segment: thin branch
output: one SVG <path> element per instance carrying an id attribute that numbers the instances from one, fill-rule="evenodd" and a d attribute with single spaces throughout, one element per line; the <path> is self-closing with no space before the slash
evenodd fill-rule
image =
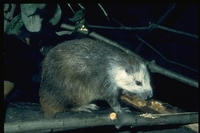
<path id="1" fill-rule="evenodd" d="M 172 64 L 175 64 L 185 68 L 191 70 L 195 72 L 199 72 L 198 71 L 187 66 L 173 61 L 169 60 L 157 50 L 154 48 L 148 43 L 142 39 L 137 35 L 135 34 L 137 36 L 138 40 L 142 42 L 148 46 L 161 56 L 163 59 Z"/>
<path id="2" fill-rule="evenodd" d="M 108 14 L 107 13 L 100 3 L 98 3 L 98 5 L 103 12 L 107 19 L 109 20 Z"/>
<path id="3" fill-rule="evenodd" d="M 118 30 L 146 30 L 157 28 L 168 31 L 175 33 L 184 35 L 196 38 L 198 39 L 198 37 L 199 36 L 188 33 L 172 29 L 162 26 L 158 25 L 155 24 L 150 22 L 148 27 L 128 27 L 124 26 L 118 27 L 102 26 L 94 25 L 87 24 L 89 28 L 94 28 L 103 29 Z"/>
<path id="4" fill-rule="evenodd" d="M 172 6 L 168 9 L 170 10 L 166 10 L 168 11 L 160 18 L 156 24 L 158 24 L 162 23 L 165 18 L 167 18 L 167 17 L 174 9 L 176 5 L 177 4 L 172 4 Z"/>
<path id="5" fill-rule="evenodd" d="M 165 18 L 167 18 L 168 15 L 175 9 L 176 5 L 177 4 L 172 4 L 172 6 L 168 9 L 170 10 L 166 10 L 168 11 L 160 18 L 156 24 L 158 24 L 162 23 Z"/>
<path id="6" fill-rule="evenodd" d="M 123 27 L 124 25 L 120 22 L 114 18 L 113 17 L 109 17 L 121 26 Z"/>
<path id="7" fill-rule="evenodd" d="M 67 4 L 69 8 L 70 8 L 73 13 L 75 13 L 73 9 L 74 8 L 72 8 L 70 3 Z"/>
<path id="8" fill-rule="evenodd" d="M 28 131 L 49 130 L 53 129 L 53 131 L 60 130 L 58 131 L 65 130 L 83 128 L 98 126 L 113 125 L 128 126 L 132 127 L 143 126 L 156 125 L 177 124 L 183 124 L 194 123 L 198 122 L 198 112 L 193 112 L 189 113 L 185 113 L 165 114 L 148 114 L 134 115 L 130 113 L 129 114 L 125 113 L 125 114 L 116 115 L 116 118 L 112 119 L 111 118 L 111 114 L 115 114 L 116 113 L 107 114 L 109 113 L 96 114 L 92 113 L 85 115 L 77 113 L 72 115 L 70 113 L 66 116 L 61 118 L 49 119 L 45 119 L 32 121 L 16 122 L 8 123 L 4 123 L 4 129 L 5 133 L 20 132 Z"/>
<path id="9" fill-rule="evenodd" d="M 172 4 L 172 5 L 169 9 L 169 11 L 168 9 L 166 13 L 165 11 L 165 14 L 161 16 L 161 18 L 157 21 L 156 25 L 157 23 L 157 25 L 162 23 L 163 22 L 165 18 L 167 18 L 168 15 L 172 12 L 175 7 L 176 4 Z M 153 30 L 154 32 L 155 28 L 151 28 L 153 29 L 149 29 L 149 34 L 151 34 Z"/>
<path id="10" fill-rule="evenodd" d="M 79 3 L 78 4 L 81 9 L 85 9 L 85 7 Z"/>
<path id="11" fill-rule="evenodd" d="M 103 29 L 118 30 L 148 30 L 152 28 L 157 28 L 168 31 L 180 34 L 185 35 L 196 38 L 199 38 L 197 37 L 199 36 L 188 33 L 172 29 L 162 26 L 154 24 L 155 23 L 151 23 L 150 22 L 149 27 L 125 27 L 127 26 L 116 27 L 104 26 L 92 25 L 88 24 L 88 27 L 93 28 Z"/>
<path id="12" fill-rule="evenodd" d="M 167 61 L 169 60 L 157 50 L 149 44 L 142 39 L 136 34 L 135 35 L 138 39 L 138 40 L 142 42 L 148 46 L 154 51 L 160 55 L 161 57 Z"/>
<path id="13" fill-rule="evenodd" d="M 128 27 L 124 26 L 116 27 L 104 26 L 92 25 L 88 24 L 88 27 L 91 28 L 105 29 L 116 30 L 147 30 L 151 28 L 149 27 Z"/>
<path id="14" fill-rule="evenodd" d="M 149 25 L 149 27 L 156 28 L 157 28 L 168 31 L 173 32 L 179 34 L 185 35 L 199 39 L 198 38 L 198 37 L 199 36 L 188 33 L 176 30 L 172 29 L 159 25 L 155 24 L 150 22 Z"/>
<path id="15" fill-rule="evenodd" d="M 161 24 L 163 21 L 169 14 L 173 9 L 174 9 L 175 5 L 174 3 L 169 10 L 168 9 L 166 13 L 165 11 L 165 14 L 161 16 L 159 20 L 158 20 L 156 24 Z M 151 26 L 149 26 L 148 36 L 149 34 L 150 36 L 154 34 L 151 33 L 157 28 L 151 28 Z M 141 44 L 144 44 L 140 42 L 136 50 L 135 51 L 135 52 L 139 51 L 142 47 L 143 45 Z M 166 60 L 166 58 L 160 53 L 152 47 L 150 46 L 152 45 L 147 45 L 150 47 L 154 50 L 162 57 Z"/>
<path id="16" fill-rule="evenodd" d="M 154 64 L 154 65 L 148 61 L 144 59 L 138 55 L 127 49 L 115 42 L 105 37 L 94 32 L 88 32 L 87 30 L 87 32 L 79 30 L 77 31 L 79 32 L 89 36 L 102 41 L 106 43 L 110 44 L 119 48 L 123 50 L 127 53 L 131 54 L 139 58 L 148 64 L 149 64 L 150 67 L 149 67 L 152 72 L 157 72 L 164 75 L 169 76 L 167 77 L 173 78 L 177 80 L 187 84 L 194 87 L 198 88 L 198 81 L 194 80 L 182 75 L 168 70 L 159 66 Z M 63 24 L 62 23 L 61 28 L 66 28 L 68 30 L 73 30 L 74 28 L 74 26 L 71 26 L 67 24 Z"/>

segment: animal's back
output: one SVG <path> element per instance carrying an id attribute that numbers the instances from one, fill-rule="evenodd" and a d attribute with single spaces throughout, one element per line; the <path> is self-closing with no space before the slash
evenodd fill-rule
<path id="1" fill-rule="evenodd" d="M 103 93 L 99 90 L 91 87 L 101 88 L 102 84 L 100 84 L 100 81 L 98 82 L 99 79 L 104 79 L 103 74 L 99 75 L 100 71 L 104 72 L 106 67 L 105 66 L 107 62 L 103 56 L 110 54 L 107 51 L 106 47 L 103 46 L 106 44 L 100 44 L 93 41 L 95 40 L 85 39 L 77 40 L 79 39 L 75 40 L 64 42 L 58 45 L 51 50 L 46 56 L 43 62 L 42 69 L 42 76 L 40 92 L 40 101 L 41 105 L 46 117 L 50 117 L 54 116 L 54 112 L 62 112 L 69 108 L 76 107 L 86 104 L 88 104 L 88 102 L 102 97 Z M 95 83 L 95 86 L 92 84 Z M 53 110 L 51 107 L 52 104 Z"/>

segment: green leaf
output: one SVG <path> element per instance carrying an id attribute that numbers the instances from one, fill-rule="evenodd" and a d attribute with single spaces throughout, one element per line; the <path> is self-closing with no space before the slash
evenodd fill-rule
<path id="1" fill-rule="evenodd" d="M 36 12 L 38 5 L 39 4 L 20 4 L 21 12 L 23 12 L 26 16 L 30 16 L 34 14 Z"/>
<path id="2" fill-rule="evenodd" d="M 16 34 L 23 25 L 23 22 L 21 18 L 21 17 L 20 13 L 19 15 L 15 16 L 11 21 L 7 27 L 6 29 L 6 33 L 9 34 Z"/>
<path id="3" fill-rule="evenodd" d="M 4 12 L 9 12 L 11 9 L 11 5 L 9 4 L 4 4 Z"/>
<path id="4" fill-rule="evenodd" d="M 82 19 L 85 15 L 85 11 L 86 10 L 82 9 L 78 11 L 77 11 L 72 18 L 70 18 L 68 19 L 72 22 L 76 22 Z"/>
<path id="5" fill-rule="evenodd" d="M 27 30 L 31 32 L 39 32 L 42 26 L 42 23 L 41 23 L 43 19 L 41 18 L 40 18 L 39 14 L 29 16 L 29 17 L 24 14 L 24 12 L 21 12 L 21 17 Z"/>
<path id="6" fill-rule="evenodd" d="M 46 4 L 38 4 L 38 9 L 44 9 L 46 6 Z"/>
<path id="7" fill-rule="evenodd" d="M 49 21 L 50 24 L 55 25 L 58 23 L 61 17 L 62 12 L 60 7 L 57 3 L 57 6 L 56 11 L 54 15 Z"/>

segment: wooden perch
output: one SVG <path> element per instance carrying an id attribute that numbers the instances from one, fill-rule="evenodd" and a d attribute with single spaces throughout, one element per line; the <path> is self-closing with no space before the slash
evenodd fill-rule
<path id="1" fill-rule="evenodd" d="M 151 67 L 149 67 L 152 72 L 159 73 L 169 77 L 177 80 L 194 87 L 198 88 L 198 81 L 192 79 L 182 75 L 166 69 L 155 64 L 155 62 L 150 62 L 144 59 L 138 55 L 134 53 L 130 50 L 127 49 L 115 42 L 94 32 L 88 32 L 88 30 L 83 30 L 85 31 L 78 30 L 78 32 L 88 35 L 89 35 L 89 36 L 102 41 L 109 44 L 113 45 L 123 50 L 127 53 L 131 54 L 138 57 L 148 64 Z M 62 28 L 69 30 L 74 30 L 74 27 L 70 25 L 66 24 L 62 24 L 61 27 Z"/>
<path id="2" fill-rule="evenodd" d="M 124 94 L 126 95 L 121 96 L 122 101 L 130 104 L 128 105 L 133 105 L 139 109 L 148 113 L 137 115 L 131 113 L 118 115 L 116 113 L 108 111 L 109 110 L 103 111 L 97 111 L 93 113 L 89 113 L 85 112 L 79 113 L 68 112 L 62 113 L 57 114 L 56 119 L 41 119 L 42 115 L 39 105 L 24 103 L 19 105 L 17 104 L 12 104 L 10 109 L 8 109 L 6 114 L 7 116 L 6 123 L 4 123 L 4 131 L 8 133 L 17 132 L 29 131 L 31 132 L 36 131 L 36 133 L 45 131 L 46 132 L 50 132 L 53 128 L 53 132 L 65 130 L 85 128 L 89 127 L 100 126 L 107 126 L 112 125 L 117 127 L 126 126 L 134 127 L 141 126 L 167 125 L 168 124 L 179 124 L 198 123 L 198 112 L 186 113 L 181 112 L 180 114 L 176 112 L 180 112 L 177 108 L 169 107 L 169 105 L 155 100 L 145 101 L 134 95 Z M 174 114 L 166 114 L 171 111 Z M 147 114 L 149 113 L 158 113 L 156 114 Z M 164 114 L 157 114 L 159 113 L 166 113 Z M 15 120 L 14 117 L 18 117 Z M 26 119 L 30 117 L 32 119 Z M 22 114 L 17 114 L 20 112 Z M 196 130 L 199 129 L 195 127 Z"/>
<path id="3" fill-rule="evenodd" d="M 11 123 L 4 123 L 4 129 L 5 133 L 19 132 L 28 131 L 45 130 L 49 130 L 53 129 L 53 131 L 57 131 L 82 128 L 97 126 L 114 125 L 118 123 L 123 126 L 129 126 L 133 127 L 142 126 L 156 125 L 177 124 L 185 124 L 198 122 L 198 115 L 197 111 L 192 113 L 186 113 L 166 114 L 148 114 L 134 115 L 130 113 L 128 114 L 121 114 L 120 116 L 116 115 L 116 119 L 111 119 L 110 114 L 105 113 L 99 114 L 92 114 L 94 113 L 84 114 L 84 115 L 80 113 L 80 114 L 77 113 L 72 116 L 73 115 L 68 115 L 65 117 L 53 119 L 44 119 L 36 121 L 13 122 Z"/>
<path id="4" fill-rule="evenodd" d="M 121 98 L 122 101 L 129 104 L 131 106 L 140 110 L 144 112 L 151 113 L 157 113 L 166 114 L 179 113 L 184 111 L 182 110 L 181 110 L 175 107 L 173 107 L 170 105 L 169 104 L 160 102 L 161 101 L 153 100 L 154 99 L 147 101 L 143 100 L 135 95 L 125 94 L 126 95 L 122 95 Z M 198 132 L 198 123 L 193 124 L 186 125 L 184 126 L 196 132 Z"/>

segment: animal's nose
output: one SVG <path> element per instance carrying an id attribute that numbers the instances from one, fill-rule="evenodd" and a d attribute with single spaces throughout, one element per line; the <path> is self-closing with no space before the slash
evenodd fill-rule
<path id="1" fill-rule="evenodd" d="M 152 97 L 153 97 L 153 92 L 151 90 L 147 95 L 146 99 L 148 99 Z"/>

